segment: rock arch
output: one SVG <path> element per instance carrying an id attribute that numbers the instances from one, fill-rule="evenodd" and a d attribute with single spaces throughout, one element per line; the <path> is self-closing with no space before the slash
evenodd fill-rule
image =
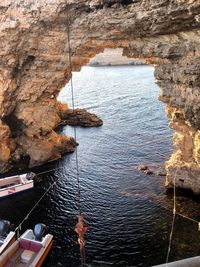
<path id="1" fill-rule="evenodd" d="M 174 153 L 166 164 L 169 180 L 172 184 L 175 171 L 177 170 L 177 185 L 182 187 L 191 189 L 195 192 L 200 193 L 200 59 L 200 1 L 188 0 L 173 0 L 169 1 L 139 0 L 126 1 L 118 0 L 90 0 L 86 1 L 74 0 L 51 0 L 45 1 L 23 0 L 3 0 L 0 4 L 0 136 L 0 162 L 1 172 L 8 170 L 13 162 L 17 161 L 23 155 L 30 155 L 30 166 L 58 158 L 63 153 L 74 149 L 74 139 L 59 136 L 54 130 L 56 126 L 60 121 L 60 109 L 65 108 L 57 102 L 56 97 L 61 89 L 71 78 L 68 53 L 67 34 L 68 17 L 69 18 L 71 41 L 73 70 L 78 70 L 94 56 L 105 48 L 122 48 L 125 56 L 145 59 L 148 63 L 155 65 L 155 77 L 161 89 L 160 99 L 166 104 L 170 125 L 174 130 L 174 141 L 176 148 Z M 17 126 L 15 130 L 10 127 L 13 121 Z"/>

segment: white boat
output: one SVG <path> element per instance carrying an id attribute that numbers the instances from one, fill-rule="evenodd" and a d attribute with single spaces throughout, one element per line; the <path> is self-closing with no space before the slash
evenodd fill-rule
<path id="1" fill-rule="evenodd" d="M 6 220 L 2 220 L 1 218 L 0 223 L 0 255 L 11 245 L 15 242 L 16 238 L 16 235 L 14 231 L 9 231 L 10 227 L 10 222 Z"/>
<path id="2" fill-rule="evenodd" d="M 37 175 L 33 173 L 27 173 L 25 174 L 17 175 L 4 178 L 0 179 L 0 198 L 2 198 L 10 196 L 14 194 L 19 193 L 26 190 L 33 188 L 34 186 L 33 178 Z"/>
<path id="3" fill-rule="evenodd" d="M 41 266 L 52 246 L 53 242 L 53 235 L 47 234 L 45 236 L 45 226 L 42 224 L 37 224 L 33 230 L 29 229 L 12 244 L 0 257 L 0 267 L 37 267 Z"/>

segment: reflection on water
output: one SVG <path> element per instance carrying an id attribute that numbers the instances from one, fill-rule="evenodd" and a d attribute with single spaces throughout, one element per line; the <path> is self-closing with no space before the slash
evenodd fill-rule
<path id="1" fill-rule="evenodd" d="M 171 134 L 164 110 L 164 105 L 157 101 L 159 90 L 154 81 L 152 67 L 142 66 L 144 67 L 103 67 L 99 68 L 85 67 L 81 73 L 74 74 L 74 83 L 76 103 L 78 107 L 83 107 L 99 115 L 104 121 L 103 127 L 87 129 L 77 128 L 79 146 L 78 151 L 79 156 L 82 208 L 89 230 L 87 234 L 87 260 L 88 266 L 150 266 L 164 262 L 166 257 L 169 234 L 172 218 L 172 196 L 165 193 L 163 177 L 147 176 L 136 168 L 137 164 L 159 165 L 168 159 L 172 150 L 171 141 Z M 80 261 L 79 250 L 74 227 L 76 223 L 77 205 L 77 186 L 75 174 L 75 154 L 64 156 L 60 161 L 36 169 L 37 172 L 57 167 L 64 167 L 66 168 L 43 175 L 33 190 L 15 197 L 0 202 L 0 216 L 9 219 L 17 225 L 51 184 L 58 178 L 62 178 L 46 196 L 24 225 L 24 229 L 40 222 L 46 223 L 50 231 L 55 237 L 55 244 L 44 265 L 49 267 L 66 266 L 78 267 Z M 170 260 L 199 255 L 199 234 L 196 230 L 197 225 L 177 216 Z M 198 200 L 192 200 L 187 197 L 181 196 L 177 199 L 178 205 L 178 210 L 199 220 L 200 209 Z M 70 90 L 67 86 L 60 96 L 61 101 L 68 101 L 70 97 Z M 61 134 L 73 135 L 73 128 L 65 127 Z"/>

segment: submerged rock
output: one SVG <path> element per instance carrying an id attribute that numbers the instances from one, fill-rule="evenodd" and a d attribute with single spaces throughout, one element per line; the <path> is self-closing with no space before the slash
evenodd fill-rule
<path id="1" fill-rule="evenodd" d="M 138 168 L 138 170 L 145 171 L 143 170 L 148 170 L 148 166 L 144 165 L 139 165 Z"/>
<path id="2" fill-rule="evenodd" d="M 73 137 L 61 136 L 55 132 L 53 131 L 48 135 L 44 138 L 34 138 L 36 137 L 30 138 L 31 137 L 22 136 L 18 138 L 18 144 L 20 144 L 23 149 L 23 151 L 26 151 L 30 158 L 29 165 L 29 167 L 32 167 L 40 165 L 46 162 L 50 162 L 59 159 L 63 154 L 75 152 L 74 151 L 77 145 Z"/>
<path id="3" fill-rule="evenodd" d="M 97 116 L 94 114 L 88 112 L 84 109 L 79 109 L 71 110 L 73 109 L 68 109 L 64 111 L 63 111 L 61 115 L 61 118 L 66 121 L 64 122 L 68 125 L 86 127 L 98 127 L 103 125 L 103 121 Z"/>
<path id="4" fill-rule="evenodd" d="M 150 175 L 154 173 L 153 172 L 148 166 L 144 165 L 140 165 L 138 166 L 138 170 L 139 170 L 145 173 L 146 174 Z"/>
<path id="5" fill-rule="evenodd" d="M 148 175 L 154 174 L 152 173 L 154 172 L 149 169 L 145 170 L 144 169 L 144 173 Z"/>
<path id="6" fill-rule="evenodd" d="M 165 102 L 170 125 L 174 132 L 175 152 L 166 164 L 167 175 L 171 185 L 176 177 L 176 185 L 200 193 L 200 74 L 200 1 L 184 0 L 180 1 L 130 0 L 125 1 L 119 0 L 102 0 L 80 1 L 74 0 L 66 1 L 62 0 L 46 1 L 27 1 L 1 1 L 0 9 L 0 137 L 3 136 L 0 143 L 0 163 L 1 171 L 9 168 L 15 160 L 23 155 L 29 155 L 31 164 L 42 163 L 62 154 L 59 138 L 54 129 L 61 121 L 59 114 L 57 97 L 60 91 L 70 80 L 72 76 L 72 71 L 80 71 L 81 67 L 87 64 L 92 57 L 101 52 L 106 48 L 123 48 L 123 55 L 132 58 L 141 58 L 156 68 L 154 74 L 161 91 L 161 100 Z M 71 48 L 72 53 L 71 62 L 69 58 L 67 41 L 68 39 L 68 25 L 70 26 Z M 88 121 L 83 119 L 82 126 L 101 124 L 96 118 Z M 38 150 L 39 160 L 33 152 Z M 75 122 L 80 125 L 77 117 Z M 45 155 L 45 150 L 50 152 Z M 69 16 L 69 24 L 66 22 Z"/>
<path id="7" fill-rule="evenodd" d="M 151 175 L 149 174 L 153 174 L 157 176 L 166 176 L 166 171 L 164 166 L 151 166 L 143 165 L 144 164 L 138 166 L 138 170 L 139 170 L 145 173 L 146 174 Z"/>
<path id="8" fill-rule="evenodd" d="M 154 173 L 158 176 L 166 176 L 166 171 L 164 167 L 162 167 L 158 168 L 158 170 Z"/>

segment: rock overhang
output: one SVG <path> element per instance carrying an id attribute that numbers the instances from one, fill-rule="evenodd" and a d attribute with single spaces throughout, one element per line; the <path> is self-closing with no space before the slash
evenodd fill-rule
<path id="1" fill-rule="evenodd" d="M 171 126 L 177 135 L 175 152 L 166 164 L 169 182 L 173 184 L 175 169 L 179 169 L 177 180 L 182 176 L 186 177 L 180 186 L 200 192 L 200 171 L 199 158 L 200 152 L 199 137 L 200 123 L 199 119 L 200 103 L 200 15 L 200 2 L 189 0 L 164 1 L 142 0 L 138 1 L 106 0 L 81 1 L 75 0 L 66 1 L 62 0 L 35 1 L 29 0 L 25 2 L 4 0 L 0 5 L 0 16 L 1 20 L 0 31 L 0 112 L 1 123 L 0 128 L 1 141 L 0 152 L 0 164 L 2 171 L 6 170 L 22 155 L 28 154 L 31 158 L 32 166 L 60 157 L 63 152 L 63 145 L 66 150 L 68 139 L 63 140 L 54 130 L 60 119 L 59 103 L 57 102 L 56 97 L 65 84 L 71 79 L 71 70 L 69 62 L 68 29 L 70 30 L 70 39 L 73 71 L 79 71 L 90 59 L 105 48 L 123 48 L 123 54 L 129 57 L 140 58 L 155 66 L 155 77 L 161 89 L 160 99 L 166 103 Z M 21 129 L 17 137 L 13 138 L 12 131 L 6 121 L 11 115 L 20 121 Z M 40 155 L 36 154 L 37 142 L 44 144 L 44 149 L 40 148 Z M 49 119 L 44 115 L 39 116 L 37 115 L 49 113 Z M 69 151 L 73 150 L 72 142 Z M 34 151 L 30 151 L 31 143 Z M 48 147 L 50 152 L 46 153 Z"/>

